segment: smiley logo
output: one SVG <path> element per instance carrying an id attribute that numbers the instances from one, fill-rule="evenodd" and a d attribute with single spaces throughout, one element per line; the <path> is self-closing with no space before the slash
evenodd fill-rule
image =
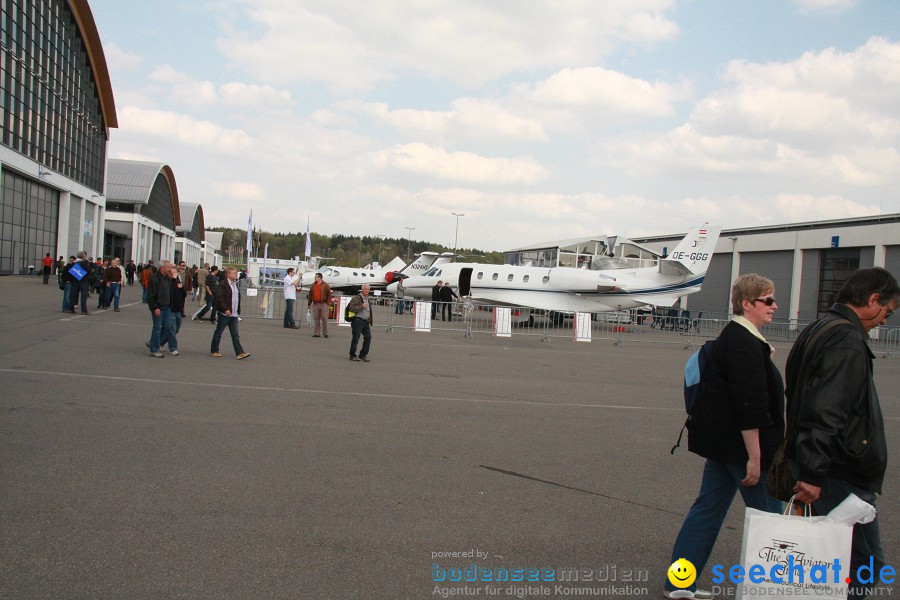
<path id="1" fill-rule="evenodd" d="M 693 563 L 681 557 L 670 566 L 667 573 L 670 583 L 677 588 L 686 588 L 693 584 L 696 579 L 697 573 Z"/>

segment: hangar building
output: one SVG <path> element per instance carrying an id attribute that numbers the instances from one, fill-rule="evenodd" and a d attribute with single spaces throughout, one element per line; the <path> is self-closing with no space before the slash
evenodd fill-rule
<path id="1" fill-rule="evenodd" d="M 84 250 L 93 257 L 103 252 L 104 211 L 107 147 L 110 129 L 118 126 L 110 79 L 97 28 L 86 0 L 30 0 L 0 4 L 0 274 L 25 273 L 30 264 L 39 268 L 41 258 L 49 251 L 54 258 Z"/>

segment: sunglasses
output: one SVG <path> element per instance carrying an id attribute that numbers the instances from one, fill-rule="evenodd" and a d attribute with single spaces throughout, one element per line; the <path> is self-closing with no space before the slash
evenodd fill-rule
<path id="1" fill-rule="evenodd" d="M 754 303 L 759 302 L 763 302 L 766 306 L 770 307 L 776 303 L 776 299 L 773 297 L 766 297 L 764 298 L 758 298 L 752 301 Z"/>

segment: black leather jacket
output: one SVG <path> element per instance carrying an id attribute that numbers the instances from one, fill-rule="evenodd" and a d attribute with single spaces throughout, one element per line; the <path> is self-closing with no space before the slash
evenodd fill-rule
<path id="1" fill-rule="evenodd" d="M 870 491 L 880 493 L 887 462 L 887 450 L 882 414 L 873 378 L 873 354 L 867 344 L 868 336 L 856 314 L 847 305 L 835 304 L 824 317 L 804 330 L 795 343 L 786 365 L 788 432 L 787 456 L 792 460 L 798 480 L 821 487 L 829 475 Z M 811 339 L 821 326 L 838 319 L 846 319 L 848 324 L 834 326 L 815 340 Z"/>

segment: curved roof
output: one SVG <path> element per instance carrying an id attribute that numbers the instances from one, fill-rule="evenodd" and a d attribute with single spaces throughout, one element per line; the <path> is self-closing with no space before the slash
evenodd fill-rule
<path id="1" fill-rule="evenodd" d="M 83 38 L 93 72 L 102 111 L 107 130 L 106 135 L 109 139 L 109 128 L 117 128 L 118 124 L 111 82 L 105 57 L 97 28 L 87 0 L 67 0 Z"/>
<path id="2" fill-rule="evenodd" d="M 201 205 L 197 203 L 180 203 L 180 215 L 183 215 L 180 221 L 181 224 L 176 228 L 176 232 L 188 234 L 192 231 L 195 220 L 199 220 L 199 224 L 201 240 L 205 239 L 205 227 L 203 211 Z"/>
<path id="3" fill-rule="evenodd" d="M 150 195 L 157 177 L 161 174 L 165 177 L 171 192 L 172 208 L 176 226 L 181 224 L 177 187 L 172 169 L 164 163 L 160 163 L 119 159 L 109 159 L 107 171 L 107 201 L 135 204 L 148 204 L 150 200 Z"/>

